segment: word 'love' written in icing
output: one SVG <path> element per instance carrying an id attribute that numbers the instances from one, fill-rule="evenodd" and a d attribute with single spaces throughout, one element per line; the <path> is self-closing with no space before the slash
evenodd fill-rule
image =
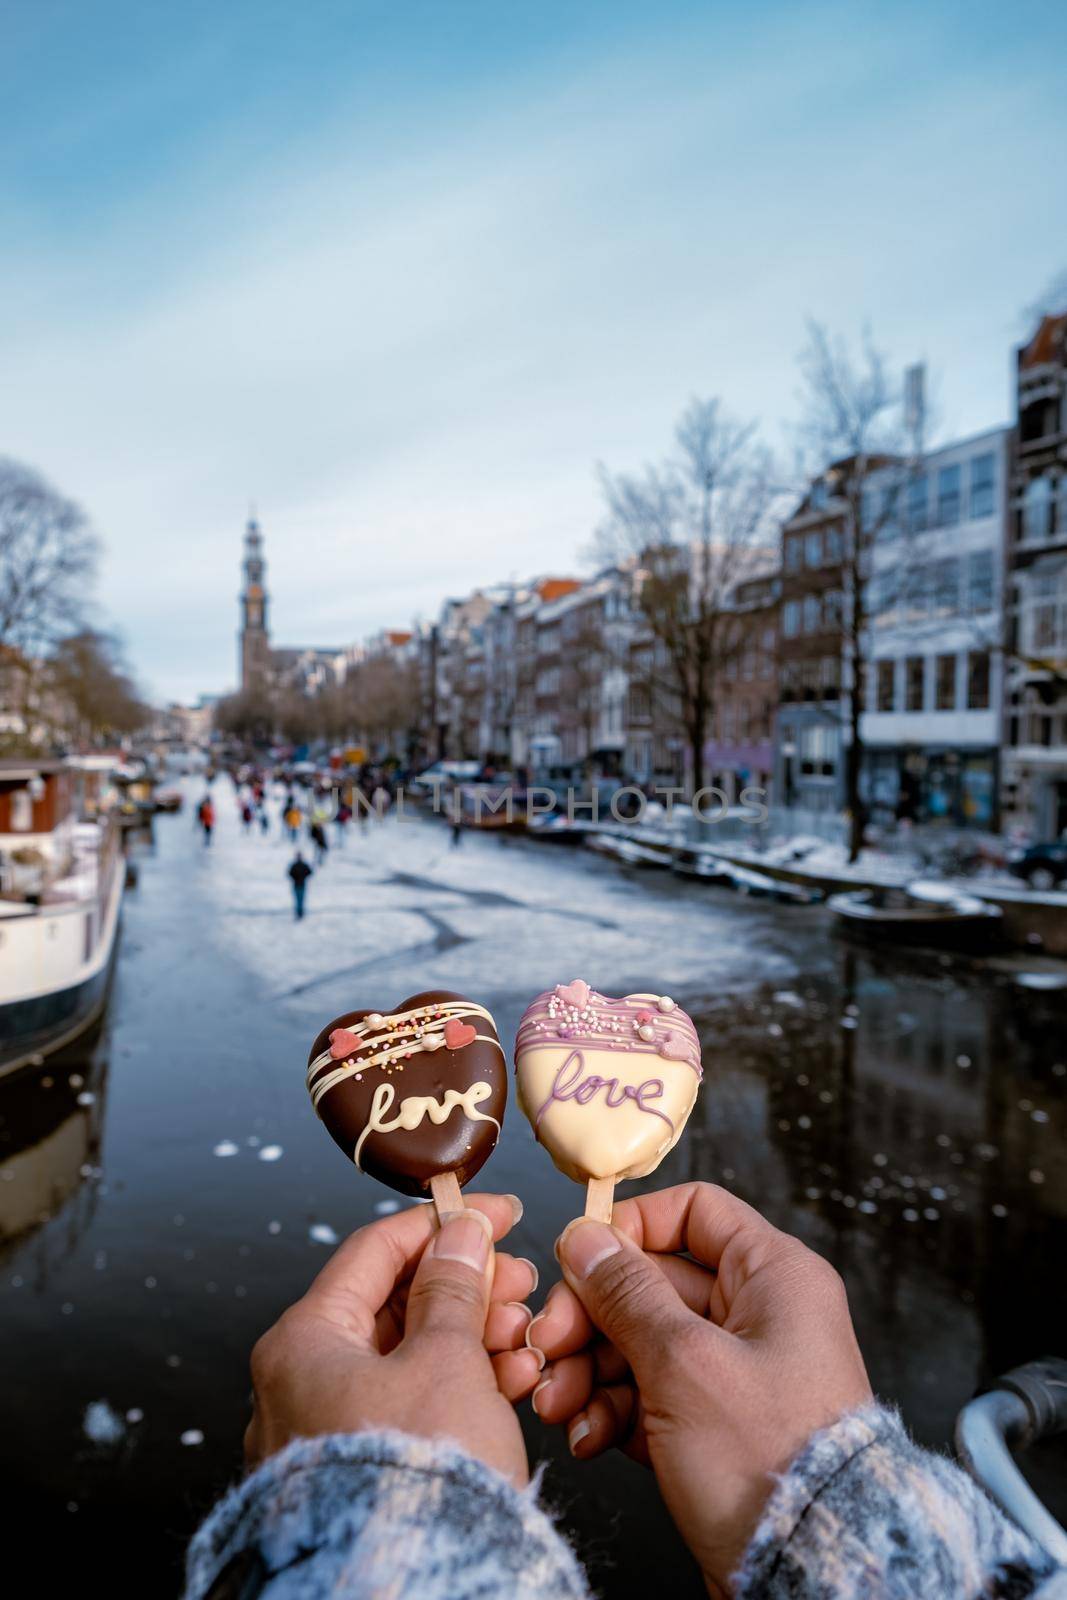
<path id="1" fill-rule="evenodd" d="M 617 1077 L 606 1078 L 594 1073 L 584 1076 L 585 1066 L 583 1053 L 573 1049 L 557 1071 L 550 1093 L 538 1112 L 534 1123 L 535 1129 L 552 1103 L 572 1100 L 581 1105 L 587 1105 L 601 1090 L 605 1091 L 604 1104 L 615 1109 L 629 1102 L 641 1111 L 659 1117 L 673 1130 L 673 1123 L 664 1113 L 646 1102 L 663 1097 L 665 1084 L 659 1079 L 647 1080 L 639 1085 L 622 1083 Z"/>
<path id="2" fill-rule="evenodd" d="M 440 1102 L 435 1096 L 408 1096 L 401 1101 L 397 1115 L 391 1120 L 386 1119 L 396 1097 L 394 1085 L 386 1081 L 378 1085 L 372 1098 L 369 1118 L 357 1141 L 353 1158 L 356 1165 L 360 1166 L 360 1153 L 365 1140 L 373 1132 L 387 1133 L 399 1130 L 412 1131 L 427 1117 L 436 1125 L 443 1124 L 457 1106 L 469 1120 L 492 1122 L 500 1131 L 500 1124 L 497 1119 L 477 1110 L 478 1105 L 492 1097 L 493 1091 L 489 1082 L 477 1081 L 465 1090 L 448 1089 Z"/>

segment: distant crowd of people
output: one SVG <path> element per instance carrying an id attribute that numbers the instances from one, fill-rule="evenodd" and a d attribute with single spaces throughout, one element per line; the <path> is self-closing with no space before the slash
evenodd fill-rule
<path id="1" fill-rule="evenodd" d="M 355 821 L 361 827 L 371 815 L 384 820 L 394 803 L 394 789 L 387 774 L 368 768 L 341 788 L 321 785 L 305 786 L 301 794 L 292 776 L 234 770 L 229 773 L 234 786 L 240 820 L 246 836 L 257 831 L 264 836 L 271 834 L 271 815 L 268 804 L 270 784 L 283 795 L 277 816 L 281 838 L 297 848 L 285 872 L 291 885 L 295 921 L 304 919 L 308 881 L 327 858 L 330 846 L 327 830 L 332 822 L 336 845 L 343 846 L 350 825 Z M 212 845 L 218 814 L 211 786 L 216 775 L 208 773 L 208 786 L 196 810 L 196 823 L 201 831 L 205 848 Z M 305 836 L 315 863 L 312 867 L 300 845 Z"/>

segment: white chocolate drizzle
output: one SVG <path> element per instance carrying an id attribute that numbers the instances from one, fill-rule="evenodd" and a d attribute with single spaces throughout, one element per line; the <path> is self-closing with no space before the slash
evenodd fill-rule
<path id="1" fill-rule="evenodd" d="M 344 1081 L 374 1068 L 381 1068 L 388 1072 L 402 1070 L 403 1060 L 416 1054 L 437 1051 L 446 1045 L 445 1030 L 449 1022 L 481 1019 L 495 1027 L 491 1013 L 471 1001 L 440 1001 L 389 1016 L 373 1013 L 343 1030 L 359 1041 L 346 1058 L 337 1060 L 329 1046 L 312 1061 L 307 1070 L 307 1086 L 316 1112 L 325 1095 Z M 477 1032 L 468 1043 L 478 1041 L 494 1046 L 505 1056 L 497 1037 Z M 365 1057 L 359 1054 L 366 1048 L 373 1052 Z"/>

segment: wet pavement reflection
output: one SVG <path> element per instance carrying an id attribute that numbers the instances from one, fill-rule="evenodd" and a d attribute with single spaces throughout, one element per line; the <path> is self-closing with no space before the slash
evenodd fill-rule
<path id="1" fill-rule="evenodd" d="M 396 1198 L 350 1170 L 311 1115 L 302 1081 L 308 1043 L 325 1019 L 355 1004 L 390 1005 L 421 986 L 459 987 L 485 1001 L 508 1037 L 534 991 L 580 973 L 608 991 L 657 986 L 688 1006 L 704 1038 L 706 1085 L 681 1144 L 645 1188 L 701 1177 L 723 1182 L 834 1261 L 846 1278 L 862 1345 L 878 1392 L 897 1401 L 921 1440 L 947 1445 L 956 1411 L 984 1379 L 1035 1355 L 1067 1352 L 1067 995 L 1024 990 L 1010 966 L 857 952 L 833 938 L 819 909 L 778 907 L 524 842 L 471 838 L 455 853 L 434 825 L 389 825 L 334 852 L 311 885 L 307 923 L 290 921 L 282 840 L 244 839 L 221 791 L 219 838 L 208 853 L 182 817 L 161 819 L 141 850 L 140 886 L 129 897 L 111 1010 L 99 1038 L 0 1088 L 0 1469 L 9 1520 L 40 1552 L 43 1591 L 96 1573 L 109 1594 L 176 1594 L 184 1540 L 215 1495 L 239 1471 L 250 1345 L 326 1259 L 330 1244 Z M 581 1468 L 531 1421 L 526 1436 L 604 1594 L 639 1594 L 668 1574 L 678 1595 L 703 1592 L 643 1472 L 620 1458 Z M 512 1105 L 484 1186 L 518 1191 L 527 1207 L 514 1242 L 553 1281 L 552 1241 L 580 1203 L 579 1191 L 553 1169 Z M 1060 1516 L 1067 1514 L 1067 1453 L 1052 1446 L 1028 1464 L 1034 1483 Z"/>

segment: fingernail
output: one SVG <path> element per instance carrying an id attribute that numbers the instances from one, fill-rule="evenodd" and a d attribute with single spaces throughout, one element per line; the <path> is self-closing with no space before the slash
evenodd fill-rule
<path id="1" fill-rule="evenodd" d="M 618 1236 L 605 1224 L 584 1219 L 580 1219 L 570 1225 L 560 1239 L 560 1261 L 580 1280 L 585 1280 L 602 1262 L 622 1249 Z"/>
<path id="2" fill-rule="evenodd" d="M 429 1253 L 436 1261 L 449 1261 L 462 1263 L 478 1273 L 484 1273 L 489 1262 L 491 1250 L 490 1238 L 478 1219 L 480 1214 L 470 1211 L 443 1218 L 441 1228 L 432 1240 Z"/>
<path id="3" fill-rule="evenodd" d="M 550 1386 L 554 1378 L 550 1376 L 543 1379 L 535 1388 L 531 1396 L 531 1403 L 535 1413 L 539 1416 L 541 1415 L 538 1403 L 538 1398 L 541 1393 Z"/>
<path id="4" fill-rule="evenodd" d="M 446 1223 L 460 1219 L 472 1219 L 478 1223 L 491 1244 L 494 1235 L 493 1224 L 485 1213 L 474 1207 L 466 1207 L 456 1211 L 447 1211 L 440 1216 L 439 1220 L 441 1229 Z"/>
<path id="5" fill-rule="evenodd" d="M 534 1262 L 528 1259 L 529 1258 L 515 1258 L 530 1269 L 532 1280 L 532 1285 L 530 1293 L 536 1292 L 540 1282 L 539 1272 Z"/>
<path id="6" fill-rule="evenodd" d="M 518 1224 L 521 1220 L 524 1214 L 524 1207 L 522 1201 L 517 1195 L 511 1194 L 507 1194 L 503 1197 L 508 1200 L 512 1208 L 513 1216 L 513 1226 Z"/>
<path id="7" fill-rule="evenodd" d="M 507 1306 L 514 1308 L 522 1312 L 528 1319 L 526 1332 L 527 1332 L 533 1316 L 532 1310 L 528 1306 L 521 1302 L 512 1301 L 503 1303 Z"/>
<path id="8" fill-rule="evenodd" d="M 571 1454 L 574 1455 L 578 1444 L 592 1432 L 592 1424 L 586 1417 L 580 1416 L 573 1421 L 568 1430 L 568 1444 Z"/>
<path id="9" fill-rule="evenodd" d="M 546 1355 L 537 1345 L 532 1342 L 531 1335 L 534 1327 L 544 1313 L 540 1313 L 533 1318 L 525 1331 L 524 1340 L 526 1347 L 537 1358 L 539 1370 L 543 1370 L 546 1362 Z"/>

